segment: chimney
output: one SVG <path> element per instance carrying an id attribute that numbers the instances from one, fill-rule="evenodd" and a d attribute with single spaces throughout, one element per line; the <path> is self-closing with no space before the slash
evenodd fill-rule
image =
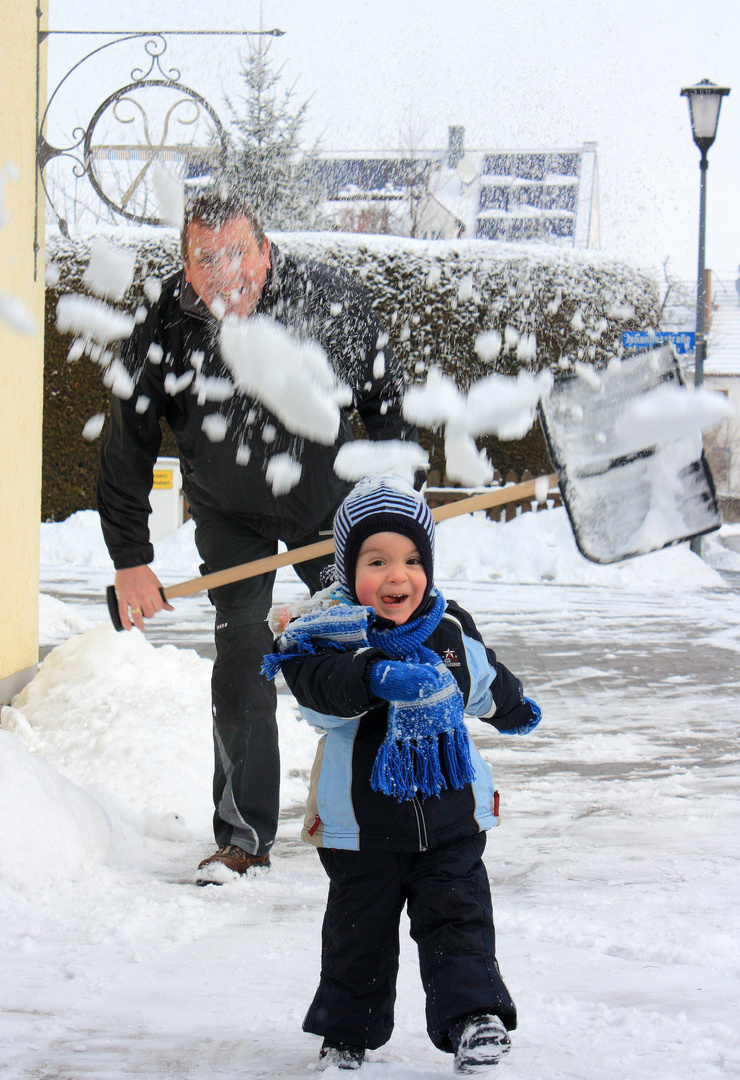
<path id="1" fill-rule="evenodd" d="M 457 126 L 453 125 L 448 127 L 448 167 L 455 169 L 465 153 L 464 143 L 465 139 L 465 128 L 462 126 Z"/>

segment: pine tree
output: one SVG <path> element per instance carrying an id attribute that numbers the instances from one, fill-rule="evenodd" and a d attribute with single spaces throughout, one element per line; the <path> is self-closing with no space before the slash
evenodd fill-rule
<path id="1" fill-rule="evenodd" d="M 259 46 L 251 46 L 246 57 L 241 56 L 241 73 L 245 86 L 239 109 L 227 98 L 227 104 L 231 112 L 234 134 L 231 159 L 231 167 L 238 181 L 247 185 L 252 203 L 265 227 L 282 230 L 307 230 L 320 228 L 324 221 L 320 206 L 324 195 L 317 179 L 317 147 L 304 151 L 301 145 L 301 135 L 306 120 L 309 100 L 296 107 L 294 87 L 280 90 L 282 69 L 274 70 L 269 58 L 269 44 L 265 46 L 260 38 Z"/>

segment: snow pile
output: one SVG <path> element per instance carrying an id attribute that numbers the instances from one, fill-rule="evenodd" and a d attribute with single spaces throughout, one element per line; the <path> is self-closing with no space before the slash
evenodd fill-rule
<path id="1" fill-rule="evenodd" d="M 660 590 L 677 586 L 688 591 L 723 584 L 719 574 L 684 544 L 610 565 L 595 564 L 584 558 L 577 549 L 564 507 L 524 513 L 505 523 L 489 519 L 484 512 L 462 515 L 437 525 L 437 578 L 452 581 L 496 580 L 505 583 L 549 582 L 559 585 L 603 585 L 629 588 L 632 582 L 638 590 Z M 41 563 L 62 573 L 74 567 L 106 572 L 112 582 L 114 571 L 103 540 L 96 511 L 80 511 L 61 523 L 47 523 L 41 526 Z M 154 544 L 155 556 L 152 567 L 162 581 L 197 578 L 200 559 L 194 544 L 194 524 L 191 520 Z M 715 534 L 703 540 L 724 560 L 723 568 L 740 570 L 740 554 L 723 547 Z M 56 607 L 44 599 L 42 626 L 59 618 Z M 279 580 L 297 583 L 291 566 L 278 571 Z M 723 533 L 732 533 L 733 526 L 724 526 Z"/>
<path id="2" fill-rule="evenodd" d="M 43 645 L 50 643 L 57 643 L 77 634 L 81 634 L 90 629 L 94 624 L 90 618 L 82 614 L 72 606 L 55 597 L 42 593 L 39 597 L 39 643 Z"/>
<path id="3" fill-rule="evenodd" d="M 154 559 L 152 566 L 156 574 L 176 574 L 181 577 L 198 577 L 201 560 L 196 548 L 194 540 L 195 526 L 194 522 L 191 518 L 175 531 L 154 544 Z"/>
<path id="4" fill-rule="evenodd" d="M 61 523 L 42 523 L 40 529 L 40 561 L 42 565 L 63 567 L 68 566 L 85 566 L 107 568 L 113 573 L 113 565 L 104 542 L 99 514 L 93 510 L 83 510 L 73 514 Z"/>
<path id="5" fill-rule="evenodd" d="M 603 565 L 586 560 L 578 551 L 565 509 L 561 508 L 544 511 L 523 513 L 508 523 L 499 524 L 487 519 L 483 513 L 446 520 L 437 527 L 437 550 L 435 574 L 438 581 L 491 581 L 527 584 L 549 582 L 560 585 L 600 586 L 639 591 L 672 591 L 677 587 L 686 591 L 723 586 L 723 581 L 719 573 L 691 552 L 687 543 L 611 565 Z M 736 565 L 740 568 L 740 555 Z"/>
<path id="6" fill-rule="evenodd" d="M 63 571 L 74 567 L 87 567 L 97 570 L 105 570 L 112 577 L 115 571 L 104 541 L 98 511 L 85 510 L 76 512 L 63 521 L 42 523 L 40 529 L 40 562 L 45 567 L 56 567 Z M 153 566 L 157 572 L 196 575 L 200 560 L 194 544 L 194 522 L 189 520 L 178 529 L 155 543 L 155 557 Z"/>
<path id="7" fill-rule="evenodd" d="M 740 573 L 740 524 L 725 524 L 718 532 L 702 540 L 702 557 L 714 568 L 720 571 L 725 570 Z"/>
<path id="8" fill-rule="evenodd" d="M 178 811 L 178 800 L 184 792 L 202 787 L 203 767 L 211 755 L 211 733 L 203 718 L 210 715 L 209 679 L 211 663 L 168 645 L 156 651 L 140 633 L 117 634 L 110 625 L 102 624 L 49 653 L 34 680 L 14 700 L 14 708 L 25 716 L 29 726 L 25 734 L 30 749 L 63 763 L 65 774 L 76 783 L 99 792 L 102 798 L 119 797 L 138 810 L 156 810 L 163 814 Z M 154 784 L 153 765 L 142 769 L 143 759 L 151 755 L 156 744 L 159 770 L 164 760 L 172 765 L 169 782 L 164 775 Z"/>
<path id="9" fill-rule="evenodd" d="M 17 737 L 33 754 L 52 761 L 67 780 L 83 788 L 106 808 L 117 828 L 126 827 L 141 835 L 181 840 L 207 836 L 212 812 L 211 789 L 213 744 L 210 721 L 210 662 L 191 651 L 167 645 L 155 649 L 139 631 L 117 634 L 107 620 L 49 652 L 33 681 L 13 700 L 13 707 L 2 709 L 2 728 Z M 284 697 L 277 717 L 285 760 L 281 791 L 282 806 L 290 806 L 306 798 L 306 779 L 316 745 L 316 734 L 299 720 Z M 47 803 L 58 801 L 63 810 L 70 796 L 68 786 L 48 787 Z M 37 820 L 23 803 L 25 816 Z M 80 858 L 71 862 L 78 869 Z"/>
<path id="10" fill-rule="evenodd" d="M 0 845 L 0 878 L 4 885 L 23 891 L 43 889 L 97 870 L 105 862 L 111 840 L 111 824 L 107 813 L 97 801 L 63 776 L 40 756 L 25 749 L 21 740 L 33 743 L 35 739 L 23 714 L 6 706 L 2 711 L 2 727 L 0 734 L 0 820 L 2 824 L 2 841 Z"/>

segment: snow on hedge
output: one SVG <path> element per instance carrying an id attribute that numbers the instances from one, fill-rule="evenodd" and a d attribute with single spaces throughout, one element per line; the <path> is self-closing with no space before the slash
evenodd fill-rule
<path id="1" fill-rule="evenodd" d="M 463 386 L 495 371 L 508 373 L 582 362 L 603 366 L 614 356 L 622 356 L 622 331 L 658 327 L 658 286 L 650 275 L 625 263 L 589 251 L 530 244 L 502 244 L 481 240 L 431 241 L 368 234 L 288 233 L 272 235 L 271 239 L 284 253 L 341 268 L 364 283 L 378 312 L 388 326 L 394 348 L 414 374 L 419 375 L 435 364 Z M 173 229 L 133 228 L 98 230 L 94 237 L 67 239 L 52 233 L 46 242 L 49 276 L 58 292 L 80 291 L 93 244 L 103 239 L 136 257 L 135 285 L 126 296 L 132 309 L 144 295 L 156 297 L 156 282 L 181 266 L 179 233 Z"/>
<path id="2" fill-rule="evenodd" d="M 407 396 L 403 413 L 413 422 L 438 432 L 443 427 L 446 477 L 470 486 L 491 483 L 495 468 L 474 440 L 493 435 L 505 440 L 522 439 L 533 426 L 538 399 L 549 390 L 552 369 L 574 367 L 584 377 L 623 355 L 622 330 L 658 326 L 658 292 L 652 279 L 627 265 L 586 252 L 534 245 L 503 245 L 487 241 L 421 241 L 378 235 L 305 233 L 276 235 L 275 245 L 301 262 L 315 260 L 344 270 L 364 283 L 372 303 L 387 326 L 393 347 L 417 385 Z M 158 295 L 158 282 L 181 265 L 178 231 L 147 228 L 97 232 L 92 241 L 49 239 L 48 279 L 64 294 L 87 288 L 100 296 L 128 302 L 132 315 L 102 300 L 76 295 L 58 296 L 56 331 L 76 333 L 67 359 L 86 354 L 104 369 L 103 381 L 119 396 L 130 397 L 135 388 L 108 347 L 115 338 L 126 338 Z M 223 325 L 221 346 L 237 388 L 264 402 L 292 432 L 329 445 L 335 440 L 340 411 L 331 391 L 327 358 L 314 356 L 305 344 L 278 342 L 278 328 L 250 319 L 245 325 Z M 290 490 L 300 478 L 300 463 L 277 457 L 270 465 L 267 477 L 277 495 Z M 203 422 L 210 440 L 222 441 L 227 433 L 227 418 L 217 411 Z M 177 380 L 171 372 L 165 378 L 165 389 L 174 394 L 194 381 L 195 370 Z M 270 336 L 271 365 L 260 364 L 256 337 Z M 96 413 L 85 425 L 86 437 L 95 438 L 100 430 Z M 210 394 L 199 373 L 194 392 L 206 397 Z M 375 362 L 381 376 L 386 357 L 381 344 Z"/>

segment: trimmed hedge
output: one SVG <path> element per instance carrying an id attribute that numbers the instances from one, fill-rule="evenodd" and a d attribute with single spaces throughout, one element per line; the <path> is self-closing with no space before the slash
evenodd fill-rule
<path id="1" fill-rule="evenodd" d="M 299 258 L 316 259 L 346 270 L 361 279 L 390 334 L 394 349 L 414 379 L 423 379 L 430 364 L 440 366 L 464 391 L 474 381 L 495 371 L 514 375 L 523 368 L 532 371 L 582 360 L 600 367 L 622 354 L 621 331 L 658 327 L 658 289 L 651 277 L 627 265 L 587 252 L 531 245 L 503 245 L 488 241 L 417 241 L 394 237 L 322 233 L 273 234 L 275 244 Z M 81 291 L 92 237 L 69 240 L 54 234 L 47 243 L 48 281 L 46 301 L 42 503 L 43 520 L 62 520 L 78 509 L 94 508 L 98 444 L 82 438 L 82 429 L 91 415 L 108 412 L 108 395 L 98 365 L 85 358 L 70 363 L 67 359 L 73 337 L 58 333 L 54 318 L 60 294 Z M 164 277 L 180 266 L 179 235 L 173 230 L 131 229 L 95 233 L 137 254 L 136 276 L 122 306 L 133 312 L 142 302 L 145 277 Z M 489 438 L 478 441 L 502 476 L 527 470 L 536 475 L 552 470 L 539 425 L 522 440 L 507 442 Z M 495 329 L 507 342 L 496 359 L 482 359 L 474 349 L 479 333 Z M 444 477 L 442 433 L 421 432 L 421 442 L 430 454 L 432 470 Z M 165 428 L 162 454 L 176 455 L 174 440 Z"/>

